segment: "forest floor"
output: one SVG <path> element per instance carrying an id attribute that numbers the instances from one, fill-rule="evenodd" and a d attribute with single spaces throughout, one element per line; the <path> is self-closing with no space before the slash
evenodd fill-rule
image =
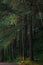
<path id="1" fill-rule="evenodd" d="M 24 58 L 22 56 L 19 61 L 13 62 L 0 62 L 0 65 L 43 65 L 43 60 L 35 59 L 33 60 L 35 61 L 30 61 L 29 57 L 28 59 L 27 57 L 24 61 Z"/>
<path id="2" fill-rule="evenodd" d="M 16 64 L 21 65 L 43 65 L 43 61 L 39 60 L 30 61 L 29 59 L 25 59 L 27 60 L 22 61 Z"/>
<path id="3" fill-rule="evenodd" d="M 0 65 L 18 65 L 20 64 L 10 63 L 0 63 Z"/>
<path id="4" fill-rule="evenodd" d="M 15 63 L 0 63 L 0 65 L 43 65 L 43 63 L 38 62 L 40 63 L 33 61 L 23 61 L 25 62 Z"/>
<path id="5" fill-rule="evenodd" d="M 39 63 L 31 61 L 32 62 L 26 63 L 21 63 L 18 65 L 43 65 L 43 64 L 39 62 Z"/>

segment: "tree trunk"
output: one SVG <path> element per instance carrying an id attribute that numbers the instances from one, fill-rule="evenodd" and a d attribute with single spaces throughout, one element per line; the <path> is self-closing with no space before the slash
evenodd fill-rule
<path id="1" fill-rule="evenodd" d="M 31 13 L 30 18 L 30 30 L 29 41 L 29 54 L 30 60 L 33 60 L 33 47 L 32 36 L 32 13 Z M 32 7 L 33 9 L 32 5 L 32 1 L 31 4 L 31 10 L 32 12 Z"/>
<path id="2" fill-rule="evenodd" d="M 27 31 L 28 27 L 27 22 L 27 15 L 25 15 L 24 18 L 24 25 L 25 23 L 24 30 L 24 60 L 27 56 Z"/>

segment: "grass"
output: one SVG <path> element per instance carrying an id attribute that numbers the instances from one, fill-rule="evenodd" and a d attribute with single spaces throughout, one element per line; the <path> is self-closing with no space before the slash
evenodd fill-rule
<path id="1" fill-rule="evenodd" d="M 17 62 L 17 64 L 22 65 L 43 65 L 43 62 L 39 61 L 31 61 L 28 59 L 25 60 L 20 62 Z"/>

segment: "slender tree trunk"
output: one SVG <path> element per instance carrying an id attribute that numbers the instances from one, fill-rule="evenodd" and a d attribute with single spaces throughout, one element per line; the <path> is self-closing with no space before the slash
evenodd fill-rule
<path id="1" fill-rule="evenodd" d="M 28 29 L 27 22 L 27 15 L 25 15 L 24 18 L 24 25 L 25 23 L 24 30 L 24 60 L 27 56 L 27 27 Z"/>
<path id="2" fill-rule="evenodd" d="M 3 62 L 4 60 L 4 49 L 1 49 L 0 52 L 0 62 Z"/>
<path id="3" fill-rule="evenodd" d="M 21 58 L 22 54 L 22 30 L 21 28 L 18 32 L 18 39 L 17 43 L 19 44 L 19 55 Z M 18 24 L 22 23 L 22 17 L 19 18 L 17 23 L 20 23 Z"/>
<path id="4" fill-rule="evenodd" d="M 29 52 L 30 56 L 29 54 L 31 60 L 33 60 L 33 48 L 32 37 L 32 21 L 30 21 L 30 32 L 29 39 L 30 37 L 29 42 L 30 40 L 29 47 Z"/>
<path id="5" fill-rule="evenodd" d="M 29 41 L 29 54 L 30 60 L 33 60 L 33 47 L 32 36 L 32 14 L 31 12 L 30 18 L 30 30 Z M 32 12 L 32 3 L 31 5 L 31 10 Z"/>

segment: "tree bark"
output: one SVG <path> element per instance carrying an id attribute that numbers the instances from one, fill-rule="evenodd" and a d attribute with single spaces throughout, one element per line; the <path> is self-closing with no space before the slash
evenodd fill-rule
<path id="1" fill-rule="evenodd" d="M 32 14 L 31 12 L 30 19 L 30 30 L 29 41 L 29 54 L 30 60 L 33 60 L 33 47 L 32 36 Z M 31 11 L 32 9 L 32 3 L 31 5 Z"/>
<path id="2" fill-rule="evenodd" d="M 27 35 L 28 32 L 27 31 L 28 27 L 27 22 L 27 15 L 25 15 L 24 18 L 24 25 L 25 23 L 24 28 L 24 60 L 27 56 L 27 43 L 28 45 L 27 40 L 28 40 Z"/>

